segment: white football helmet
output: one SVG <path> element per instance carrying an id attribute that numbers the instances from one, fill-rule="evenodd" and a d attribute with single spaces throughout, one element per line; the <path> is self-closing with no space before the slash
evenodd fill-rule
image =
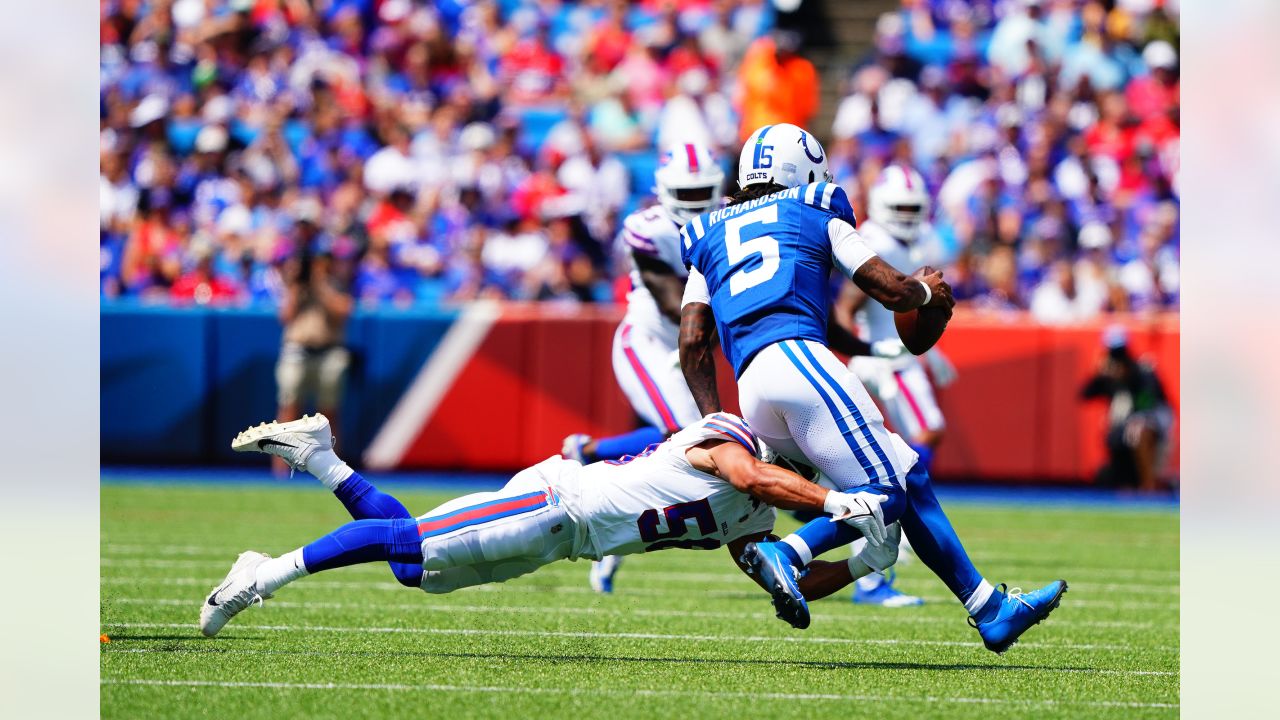
<path id="1" fill-rule="evenodd" d="M 868 195 L 868 218 L 883 227 L 895 238 L 911 243 L 917 238 L 922 224 L 927 218 L 930 207 L 930 197 L 921 175 L 910 167 L 899 165 L 889 165 L 882 170 L 876 182 L 870 189 Z"/>
<path id="2" fill-rule="evenodd" d="M 659 168 L 655 171 L 656 194 L 661 205 L 679 222 L 684 223 L 696 216 L 717 207 L 722 200 L 722 188 L 724 173 L 708 148 L 698 143 L 674 144 L 662 153 Z"/>
<path id="3" fill-rule="evenodd" d="M 801 128 L 790 124 L 765 125 L 755 131 L 744 145 L 740 155 L 738 177 L 739 186 L 744 188 L 750 185 L 773 182 L 789 188 L 821 181 L 832 181 L 825 152 L 818 140 Z"/>

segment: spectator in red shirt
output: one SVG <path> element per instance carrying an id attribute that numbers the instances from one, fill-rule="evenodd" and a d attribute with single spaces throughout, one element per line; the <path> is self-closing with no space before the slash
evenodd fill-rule
<path id="1" fill-rule="evenodd" d="M 587 65 L 593 73 L 602 74 L 610 72 L 622 61 L 630 48 L 632 40 L 631 35 L 624 26 L 625 16 L 623 3 L 611 4 L 607 15 L 593 28 L 586 44 Z"/>
<path id="2" fill-rule="evenodd" d="M 508 102 L 513 105 L 535 105 L 549 101 L 564 94 L 564 78 L 565 68 L 563 60 L 550 46 L 547 29 L 544 24 L 540 24 L 533 36 L 520 40 L 502 60 L 501 75 L 503 82 L 509 89 Z"/>
<path id="3" fill-rule="evenodd" d="M 1101 119 L 1085 133 L 1085 143 L 1090 155 L 1104 155 L 1122 163 L 1133 152 L 1136 129 L 1123 95 L 1116 93 L 1107 93 L 1100 100 Z"/>
<path id="4" fill-rule="evenodd" d="M 170 299 L 178 303 L 193 303 L 199 305 L 225 305 L 236 301 L 242 297 L 241 288 L 235 283 L 214 273 L 214 248 L 206 241 L 195 241 L 188 255 L 194 262 L 194 266 L 176 279 L 169 292 Z"/>
<path id="5" fill-rule="evenodd" d="M 1158 40 L 1148 44 L 1142 53 L 1143 60 L 1149 69 L 1150 74 L 1136 78 L 1126 87 L 1125 95 L 1132 112 L 1141 119 L 1145 119 L 1166 114 L 1169 110 L 1178 106 L 1180 93 L 1179 78 L 1177 70 L 1177 52 L 1168 42 Z"/>

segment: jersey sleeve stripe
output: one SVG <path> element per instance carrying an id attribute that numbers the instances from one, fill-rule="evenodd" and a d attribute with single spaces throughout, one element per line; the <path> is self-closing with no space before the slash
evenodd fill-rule
<path id="1" fill-rule="evenodd" d="M 732 415 L 724 413 L 715 413 L 711 418 L 715 420 L 729 425 L 735 428 L 754 441 L 755 439 L 754 433 L 748 427 L 745 422 Z"/>
<path id="2" fill-rule="evenodd" d="M 700 239 L 706 234 L 701 220 L 701 216 L 695 216 L 690 223 L 693 227 L 695 235 Z"/>
<path id="3" fill-rule="evenodd" d="M 754 455 L 757 453 L 756 448 L 738 431 L 715 420 L 710 420 L 705 423 L 707 427 L 728 437 L 736 441 Z"/>
<path id="4" fill-rule="evenodd" d="M 684 247 L 687 249 L 691 248 L 691 240 L 686 227 L 681 227 L 680 234 L 683 240 Z"/>
<path id="5" fill-rule="evenodd" d="M 823 183 L 821 206 L 825 209 L 831 209 L 831 201 L 837 186 L 833 183 Z"/>
<path id="6" fill-rule="evenodd" d="M 815 201 L 818 184 L 810 184 L 807 188 L 805 194 L 804 202 L 809 205 L 813 205 Z"/>

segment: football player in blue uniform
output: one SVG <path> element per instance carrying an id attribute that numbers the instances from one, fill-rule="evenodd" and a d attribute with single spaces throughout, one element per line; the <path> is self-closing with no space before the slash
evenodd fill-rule
<path id="1" fill-rule="evenodd" d="M 784 456 L 820 469 L 823 483 L 867 501 L 842 523 L 818 518 L 781 541 L 748 543 L 743 559 L 770 590 L 780 618 L 801 629 L 809 624 L 808 605 L 796 582 L 807 565 L 819 554 L 864 536 L 868 546 L 847 564 L 852 579 L 884 569 L 896 561 L 898 521 L 924 564 L 937 574 L 964 605 L 987 648 L 1001 653 L 1057 606 L 1067 583 L 1059 580 L 1031 593 L 994 587 L 974 567 L 937 500 L 916 452 L 900 437 L 885 428 L 883 418 L 859 380 L 825 345 L 829 306 L 829 276 L 835 267 L 871 299 L 898 313 L 933 306 L 949 312 L 954 303 L 942 273 L 925 267 L 908 277 L 877 257 L 861 239 L 848 197 L 831 179 L 822 145 L 798 126 L 779 124 L 758 128 L 745 144 L 739 158 L 739 191 L 728 206 L 694 218 L 682 228 L 682 255 L 690 270 L 683 301 L 679 346 L 682 369 L 701 413 L 720 411 L 711 344 L 716 332 L 737 379 L 742 412 L 760 439 Z"/>

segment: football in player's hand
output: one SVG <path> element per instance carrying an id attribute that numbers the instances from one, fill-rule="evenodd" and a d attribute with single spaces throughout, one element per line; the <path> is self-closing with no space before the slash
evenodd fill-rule
<path id="1" fill-rule="evenodd" d="M 895 324 L 900 338 L 907 349 L 914 355 L 922 355 L 934 346 L 942 335 L 952 315 L 951 308 L 930 306 L 908 311 L 895 313 Z"/>

